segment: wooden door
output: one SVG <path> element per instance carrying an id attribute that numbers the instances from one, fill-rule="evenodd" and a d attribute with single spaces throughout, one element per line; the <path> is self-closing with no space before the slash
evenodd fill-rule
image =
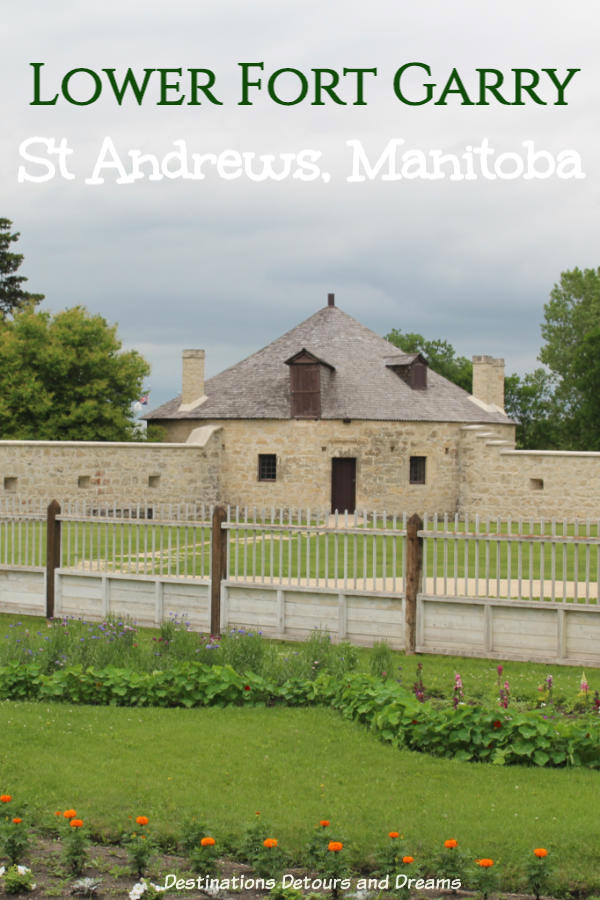
<path id="1" fill-rule="evenodd" d="M 347 511 L 352 513 L 355 511 L 356 497 L 356 458 L 334 458 L 332 461 L 332 479 L 331 502 L 332 513 L 336 511 L 342 512 Z"/>

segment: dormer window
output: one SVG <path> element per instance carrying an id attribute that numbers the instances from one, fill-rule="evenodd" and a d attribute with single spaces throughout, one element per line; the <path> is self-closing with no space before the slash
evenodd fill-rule
<path id="1" fill-rule="evenodd" d="M 307 349 L 303 349 L 285 362 L 290 367 L 290 384 L 291 414 L 292 418 L 321 418 L 321 371 L 324 366 L 331 371 L 335 371 L 334 367 L 310 353 Z"/>
<path id="2" fill-rule="evenodd" d="M 423 356 L 419 353 L 413 354 L 400 354 L 390 357 L 385 360 L 385 365 L 393 371 L 413 390 L 425 390 L 427 387 L 427 362 Z"/>

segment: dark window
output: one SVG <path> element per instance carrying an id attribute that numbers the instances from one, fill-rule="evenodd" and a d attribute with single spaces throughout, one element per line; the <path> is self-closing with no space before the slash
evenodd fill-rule
<path id="1" fill-rule="evenodd" d="M 420 456 L 412 456 L 410 459 L 410 470 L 409 479 L 411 484 L 425 484 L 426 478 L 426 457 Z"/>
<path id="2" fill-rule="evenodd" d="M 291 383 L 292 417 L 320 418 L 320 368 L 318 363 L 297 363 L 290 366 Z"/>
<path id="3" fill-rule="evenodd" d="M 277 458 L 275 454 L 259 454 L 258 461 L 258 481 L 275 481 L 276 479 Z"/>
<path id="4" fill-rule="evenodd" d="M 426 364 L 417 359 L 410 368 L 410 386 L 414 389 L 419 390 L 423 390 L 427 388 L 427 368 Z"/>

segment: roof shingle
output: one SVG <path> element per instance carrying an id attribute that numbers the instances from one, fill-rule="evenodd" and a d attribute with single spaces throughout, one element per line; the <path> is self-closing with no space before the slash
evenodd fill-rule
<path id="1" fill-rule="evenodd" d="M 415 354 L 404 354 L 396 347 L 335 306 L 327 306 L 259 351 L 205 382 L 206 401 L 194 409 L 184 412 L 179 411 L 180 396 L 168 402 L 146 415 L 147 420 L 171 419 L 290 419 L 290 372 L 286 361 L 303 349 L 335 368 L 322 382 L 321 403 L 321 418 L 396 421 L 432 421 L 478 423 L 511 423 L 505 414 L 474 401 L 468 393 L 430 369 L 427 374 L 427 389 L 414 390 L 389 368 L 390 357 L 408 362 Z"/>

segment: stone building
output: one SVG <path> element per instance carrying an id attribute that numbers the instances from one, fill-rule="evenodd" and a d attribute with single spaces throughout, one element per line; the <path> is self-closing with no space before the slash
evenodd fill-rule
<path id="1" fill-rule="evenodd" d="M 461 453 L 465 426 L 473 426 L 509 446 L 514 440 L 514 424 L 503 411 L 503 361 L 484 356 L 474 357 L 474 396 L 469 394 L 430 369 L 421 354 L 406 354 L 343 312 L 329 294 L 327 306 L 261 350 L 218 375 L 204 381 L 204 350 L 184 350 L 182 394 L 147 415 L 148 422 L 164 426 L 170 443 L 185 442 L 192 444 L 212 430 L 221 447 L 220 487 L 222 499 L 236 506 L 327 508 L 352 511 L 356 509 L 455 511 L 460 501 Z"/>
<path id="2" fill-rule="evenodd" d="M 364 509 L 399 513 L 479 513 L 483 516 L 597 518 L 600 507 L 600 453 L 515 450 L 515 425 L 503 411 L 503 361 L 486 356 L 474 356 L 472 396 L 429 369 L 421 354 L 405 354 L 339 309 L 330 294 L 327 306 L 258 352 L 211 379 L 204 379 L 204 350 L 183 350 L 183 394 L 150 413 L 146 419 L 167 429 L 164 443 L 112 443 L 52 441 L 0 441 L 0 509 L 33 501 L 81 500 L 95 508 L 103 505 L 124 508 L 143 503 L 148 509 L 166 503 L 225 503 L 261 508 Z"/>

